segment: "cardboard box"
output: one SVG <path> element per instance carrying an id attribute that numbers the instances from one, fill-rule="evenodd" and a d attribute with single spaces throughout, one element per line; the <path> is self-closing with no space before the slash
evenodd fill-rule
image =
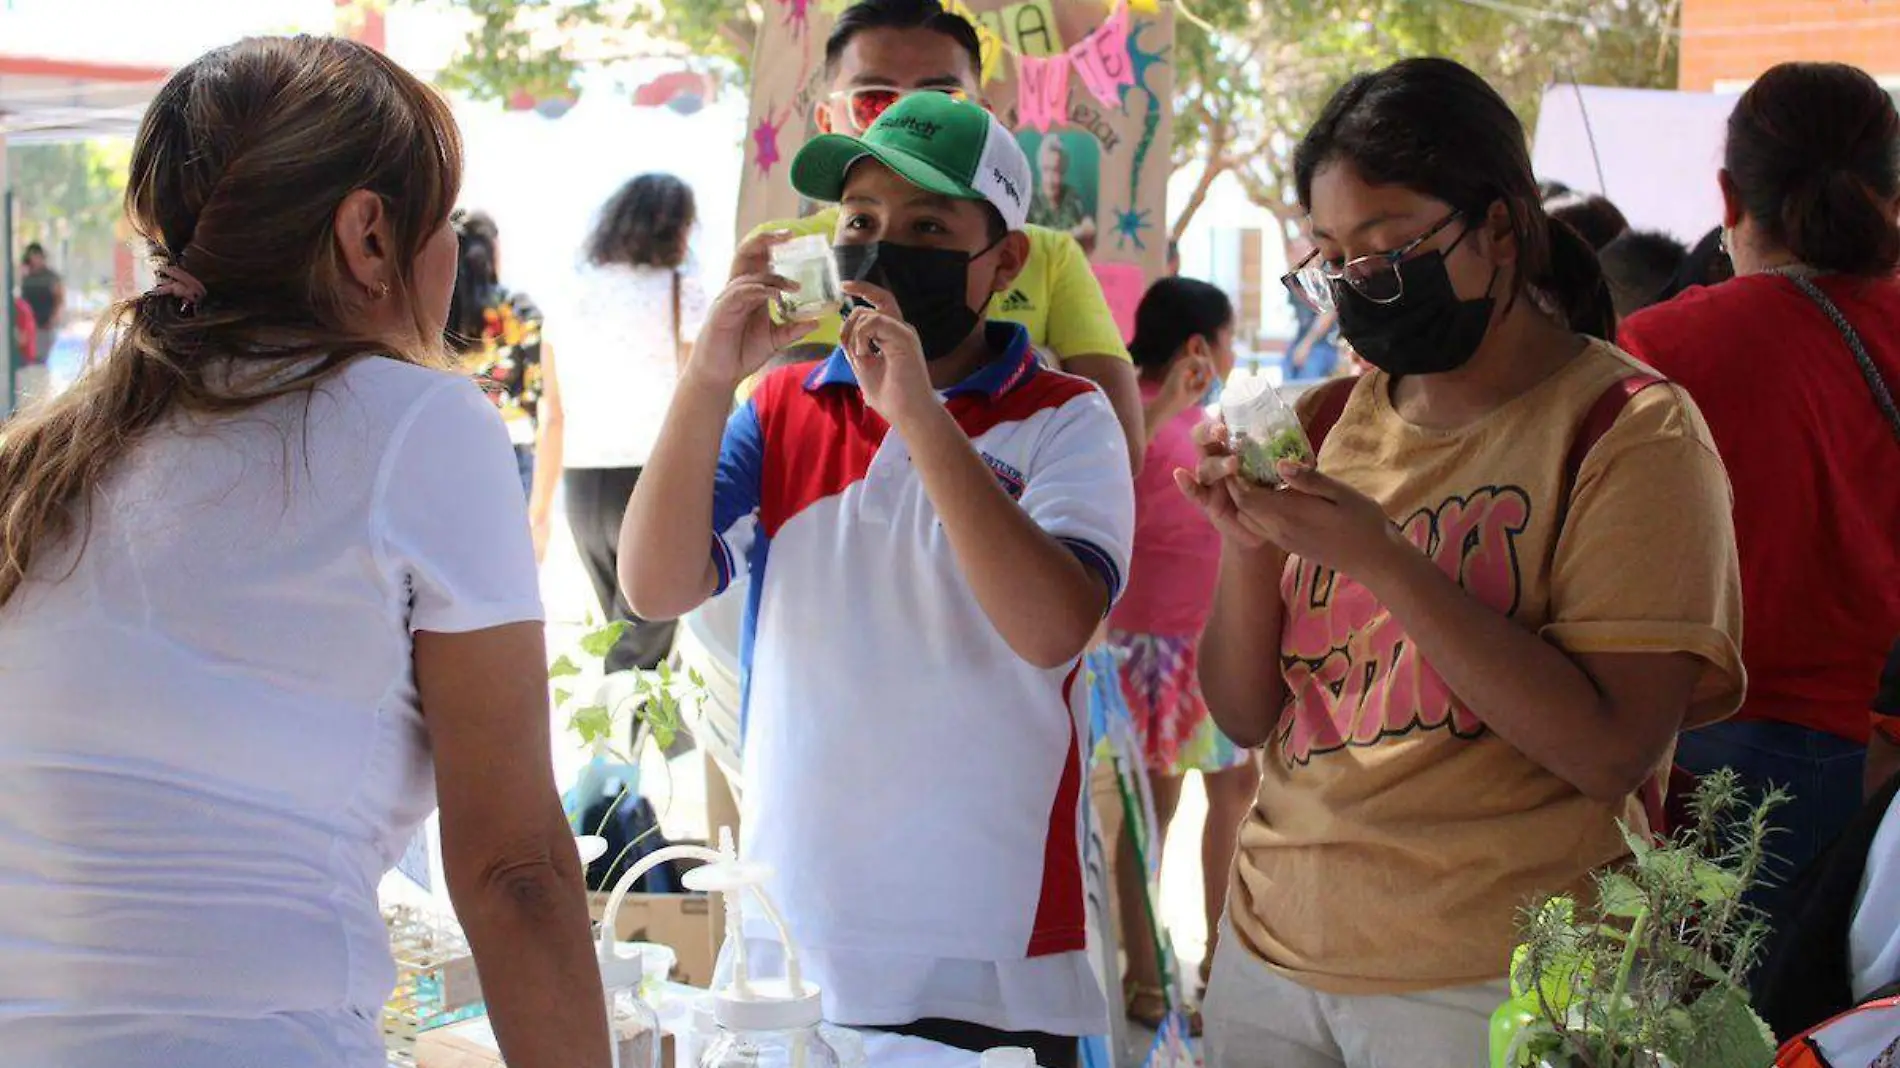
<path id="1" fill-rule="evenodd" d="M 483 1028 L 472 1036 L 464 1026 L 457 1025 L 423 1033 L 418 1040 L 415 1053 L 417 1068 L 502 1068 L 504 1062 L 492 1040 L 492 1032 Z"/>
<path id="2" fill-rule="evenodd" d="M 687 985 L 704 988 L 711 984 L 724 930 L 723 905 L 707 896 L 687 894 L 635 894 L 627 895 L 619 913 L 617 936 L 621 941 L 658 943 L 672 948 L 679 958 L 673 978 Z M 602 918 L 609 896 L 603 893 L 589 894 L 590 913 L 596 921 Z"/>

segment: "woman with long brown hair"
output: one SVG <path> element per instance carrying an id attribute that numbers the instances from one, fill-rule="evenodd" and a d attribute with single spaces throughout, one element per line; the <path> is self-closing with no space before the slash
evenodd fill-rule
<path id="1" fill-rule="evenodd" d="M 6 427 L 0 446 L 0 1046 L 8 1063 L 84 1068 L 382 1066 L 379 1018 L 393 975 L 376 885 L 439 797 L 448 887 L 473 948 L 501 1047 L 512 1066 L 605 1065 L 609 1055 L 577 859 L 551 777 L 540 605 L 524 504 L 505 430 L 474 384 L 448 371 L 441 340 L 457 263 L 449 216 L 460 183 L 460 139 L 444 102 L 376 51 L 345 40 L 265 37 L 214 50 L 176 73 L 151 104 L 135 146 L 125 207 L 155 260 L 161 285 L 118 308 L 108 349 L 69 392 Z"/>

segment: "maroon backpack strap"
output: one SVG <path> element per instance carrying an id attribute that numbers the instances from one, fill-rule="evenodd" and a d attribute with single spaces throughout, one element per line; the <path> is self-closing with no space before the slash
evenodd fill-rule
<path id="1" fill-rule="evenodd" d="M 1650 387 L 1665 384 L 1668 380 L 1657 375 L 1638 373 L 1622 378 L 1608 386 L 1586 412 L 1579 423 L 1565 459 L 1563 487 L 1566 513 L 1569 495 L 1574 489 L 1589 453 L 1613 426 L 1629 403 L 1639 394 Z"/>
<path id="2" fill-rule="evenodd" d="M 1612 383 L 1592 404 L 1579 423 L 1566 456 L 1558 522 L 1560 534 L 1583 466 L 1590 452 L 1614 425 L 1628 405 L 1637 395 L 1650 387 L 1665 384 L 1667 380 L 1656 375 L 1639 373 L 1630 375 Z M 1638 796 L 1644 808 L 1652 840 L 1659 840 L 1669 833 L 1670 768 L 1659 770 L 1638 789 Z"/>
<path id="3" fill-rule="evenodd" d="M 1357 376 L 1332 379 L 1314 388 L 1317 395 L 1306 429 L 1307 435 L 1316 458 L 1323 447 L 1324 441 L 1341 417 L 1358 380 Z"/>

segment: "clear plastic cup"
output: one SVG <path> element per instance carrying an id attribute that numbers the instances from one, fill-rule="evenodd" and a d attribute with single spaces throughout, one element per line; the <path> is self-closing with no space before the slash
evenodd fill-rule
<path id="1" fill-rule="evenodd" d="M 838 313 L 843 305 L 842 283 L 830 243 L 823 235 L 812 234 L 796 237 L 777 244 L 771 251 L 772 271 L 797 285 L 795 290 L 781 294 L 778 304 L 781 317 L 790 321 L 814 320 Z"/>
<path id="2" fill-rule="evenodd" d="M 1296 413 L 1264 375 L 1233 379 L 1225 387 L 1220 401 L 1222 420 L 1228 428 L 1232 450 L 1239 459 L 1242 476 L 1261 486 L 1277 487 L 1283 483 L 1276 466 L 1283 459 L 1311 465 L 1315 461 L 1314 453 Z"/>

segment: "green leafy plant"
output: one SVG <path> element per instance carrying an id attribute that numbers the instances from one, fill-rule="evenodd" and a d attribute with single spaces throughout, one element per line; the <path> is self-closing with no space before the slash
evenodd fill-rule
<path id="1" fill-rule="evenodd" d="M 1239 458 L 1242 475 L 1262 486 L 1278 486 L 1282 481 L 1276 465 L 1283 459 L 1301 463 L 1312 463 L 1314 458 L 1303 433 L 1297 425 L 1282 430 L 1262 440 L 1244 432 L 1234 432 L 1233 447 Z"/>
<path id="2" fill-rule="evenodd" d="M 1748 1002 L 1743 980 L 1762 949 L 1767 927 L 1742 898 L 1763 872 L 1771 813 L 1788 799 L 1778 790 L 1751 804 L 1733 773 L 1725 770 L 1702 779 L 1695 793 L 1689 825 L 1658 844 L 1623 829 L 1633 857 L 1628 864 L 1598 874 L 1595 903 L 1582 907 L 1569 897 L 1553 897 L 1526 911 L 1512 970 L 1512 998 L 1492 1017 L 1492 1068 L 1766 1068 L 1776 1054 L 1773 1035 Z"/>
<path id="3" fill-rule="evenodd" d="M 634 767 L 648 739 L 664 751 L 672 748 L 687 719 L 687 711 L 697 712 L 708 698 L 704 680 L 696 670 L 679 671 L 664 663 L 654 670 L 607 674 L 604 660 L 628 628 L 626 622 L 612 622 L 583 634 L 573 649 L 558 656 L 548 668 L 555 710 L 568 714 L 567 730 L 597 757 Z M 581 825 L 582 811 L 571 814 L 576 833 L 602 834 L 613 814 L 637 787 L 624 784 L 602 823 L 588 832 Z M 612 862 L 615 867 L 639 840 L 634 841 Z M 616 685 L 616 676 L 624 676 L 624 685 Z"/>

